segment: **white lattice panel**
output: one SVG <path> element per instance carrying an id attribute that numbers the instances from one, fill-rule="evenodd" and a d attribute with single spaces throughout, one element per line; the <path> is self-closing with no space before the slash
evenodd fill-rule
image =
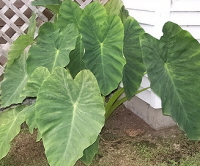
<path id="1" fill-rule="evenodd" d="M 43 7 L 36 7 L 31 5 L 31 1 L 34 1 L 32 0 L 1 0 L 0 3 L 0 61 L 0 76 L 2 73 L 3 69 L 5 65 L 7 53 L 9 48 L 13 41 L 17 39 L 20 35 L 24 34 L 28 27 L 29 23 L 29 19 L 32 13 L 33 12 L 37 14 L 37 19 L 39 23 L 45 22 L 49 20 L 53 17 L 53 14 L 52 14 Z"/>
<path id="2" fill-rule="evenodd" d="M 5 22 L 5 26 L 4 24 L 2 28 L 1 26 L 1 38 L 2 38 L 7 41 L 6 43 L 2 44 L 1 43 L 2 50 L 4 53 L 1 53 L 5 56 L 4 54 L 8 49 L 10 45 L 15 40 L 21 35 L 25 33 L 24 32 L 27 28 L 29 24 L 29 19 L 25 13 L 28 9 L 30 14 L 33 10 L 36 13 L 39 18 L 43 21 L 48 21 L 48 19 L 43 13 L 43 11 L 46 9 L 42 7 L 39 7 L 37 8 L 31 5 L 31 0 L 30 1 L 24 0 L 18 1 L 20 0 L 3 0 L 1 1 L 5 4 L 4 6 L 0 11 L 0 16 L 1 20 Z M 7 16 L 10 11 L 8 10 L 12 10 L 15 14 L 10 18 Z M 18 8 L 14 5 L 18 3 L 19 5 L 19 3 L 23 4 L 22 7 Z M 10 28 L 16 32 L 12 35 L 9 32 Z M 21 20 L 21 24 L 20 25 L 16 25 L 16 21 L 19 21 L 17 20 Z"/>
<path id="3" fill-rule="evenodd" d="M 98 1 L 102 3 L 103 4 L 104 4 L 109 0 L 84 0 L 86 1 L 80 0 L 75 0 L 80 6 L 82 8 L 83 8 L 87 5 L 93 1 Z M 73 1 L 74 1 L 74 0 L 73 0 Z"/>
<path id="4" fill-rule="evenodd" d="M 25 34 L 25 30 L 26 31 L 29 24 L 29 19 L 31 15 L 32 12 L 36 13 L 37 17 L 37 19 L 39 26 L 42 22 L 46 22 L 48 21 L 53 17 L 52 13 L 43 7 L 36 7 L 31 5 L 32 0 L 0 0 L 0 75 L 2 74 L 4 66 L 5 66 L 6 58 L 8 50 L 13 41 L 17 39 L 20 35 Z M 74 0 L 81 6 L 79 7 L 83 8 L 88 4 L 92 2 L 94 0 Z M 97 0 L 99 1 L 103 4 L 104 4 L 109 0 Z"/>

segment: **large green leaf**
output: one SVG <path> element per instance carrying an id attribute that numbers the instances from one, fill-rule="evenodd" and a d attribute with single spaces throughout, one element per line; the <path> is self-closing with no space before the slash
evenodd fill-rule
<path id="1" fill-rule="evenodd" d="M 67 26 L 67 25 L 72 23 L 75 24 L 76 28 L 79 29 L 79 25 L 83 12 L 81 8 L 80 8 L 78 4 L 70 0 L 65 0 L 67 1 L 64 1 L 60 9 L 60 14 L 58 17 L 58 21 L 57 23 L 58 27 L 62 28 Z M 81 39 L 82 37 L 79 33 L 79 37 L 77 38 L 76 45 L 74 50 L 70 52 L 70 61 L 67 67 L 69 69 L 72 76 L 75 77 L 78 72 L 80 72 L 80 70 L 85 69 L 85 66 L 82 60 L 82 58 L 84 54 L 84 49 L 82 39 Z"/>
<path id="2" fill-rule="evenodd" d="M 84 50 L 83 43 L 81 37 L 81 35 L 79 35 L 79 38 L 78 36 L 77 41 L 75 49 L 71 52 L 70 53 L 70 62 L 67 67 L 69 70 L 72 76 L 75 77 L 79 71 L 80 72 L 83 69 L 85 69 L 85 65 L 82 59 L 84 54 Z"/>
<path id="3" fill-rule="evenodd" d="M 72 78 L 68 71 L 59 67 L 54 70 L 53 74 L 46 79 L 43 84 L 38 95 L 36 106 L 36 114 L 38 127 L 40 132 L 41 132 L 47 158 L 51 166 L 72 166 L 77 160 L 83 156 L 83 150 L 96 141 L 96 139 L 101 129 L 104 124 L 104 114 L 105 112 L 103 102 L 96 79 L 90 71 L 84 70 L 77 75 L 74 80 Z"/>
<path id="4" fill-rule="evenodd" d="M 119 15 L 122 7 L 123 5 L 123 4 L 122 0 L 110 0 L 105 4 L 105 8 L 106 8 L 108 14 L 110 15 L 114 14 L 115 15 Z"/>
<path id="5" fill-rule="evenodd" d="M 25 120 L 25 113 L 21 110 L 25 107 L 24 106 L 20 106 L 18 107 L 1 112 L 0 113 L 0 159 L 1 159 L 6 156 L 9 151 L 10 147 L 10 143 L 14 138 L 20 131 L 21 125 Z"/>
<path id="6" fill-rule="evenodd" d="M 43 66 L 47 68 L 51 72 L 52 72 L 54 68 L 58 66 L 65 67 L 69 62 L 69 53 L 75 48 L 76 40 L 78 33 L 76 29 L 72 24 L 68 25 L 61 31 L 53 24 L 49 22 L 50 23 L 45 23 L 40 29 L 40 31 L 37 39 L 37 43 L 31 47 L 29 51 L 29 55 L 27 61 L 27 68 L 29 76 L 37 67 Z"/>
<path id="7" fill-rule="evenodd" d="M 106 10 L 102 4 L 98 2 L 93 2 L 89 4 L 82 10 L 78 4 L 70 0 L 65 0 L 62 5 L 60 9 L 60 15 L 58 16 L 58 20 L 57 25 L 62 28 L 69 24 L 75 24 L 77 28 L 79 28 L 81 19 L 83 15 L 88 16 L 93 16 L 99 24 L 102 24 L 105 20 L 104 16 L 105 18 L 107 15 Z"/>
<path id="8" fill-rule="evenodd" d="M 79 27 L 79 23 L 82 16 L 82 10 L 77 3 L 76 3 L 71 0 L 65 0 L 65 2 L 64 0 L 60 9 L 60 15 L 58 17 L 58 21 L 57 23 L 60 28 L 62 28 L 66 27 L 66 25 L 74 23 L 77 28 Z"/>
<path id="9" fill-rule="evenodd" d="M 95 142 L 87 148 L 84 150 L 83 155 L 83 156 L 80 160 L 86 165 L 90 165 L 92 162 L 94 158 L 94 157 L 97 153 L 99 149 L 99 146 L 100 136 L 98 136 Z"/>
<path id="10" fill-rule="evenodd" d="M 102 94 L 107 95 L 117 87 L 122 78 L 122 70 L 125 63 L 125 60 L 123 56 L 123 49 L 124 29 L 119 17 L 117 16 L 109 16 L 105 17 L 105 22 L 101 26 L 98 24 L 93 16 L 84 16 L 81 22 L 81 32 L 83 37 L 83 41 L 85 49 L 85 54 L 83 58 L 87 69 L 91 70 L 97 79 Z"/>
<path id="11" fill-rule="evenodd" d="M 123 5 L 120 11 L 119 16 L 124 24 L 125 20 L 126 21 L 129 15 L 129 14 L 128 10 L 125 9 L 125 5 L 124 7 Z"/>
<path id="12" fill-rule="evenodd" d="M 83 15 L 86 16 L 93 16 L 98 24 L 100 24 L 100 25 L 104 23 L 105 21 L 105 17 L 107 17 L 107 15 L 105 7 L 99 2 L 93 2 L 89 4 L 84 8 L 84 10 Z"/>
<path id="13" fill-rule="evenodd" d="M 28 76 L 26 70 L 26 63 L 27 55 L 24 53 L 19 57 L 9 66 L 8 65 L 5 71 L 4 78 L 1 84 L 1 91 L 2 89 L 1 96 L 1 107 L 6 107 L 12 104 L 21 103 L 25 98 L 25 96 L 20 96 L 21 93 L 27 82 L 28 78 Z"/>
<path id="14" fill-rule="evenodd" d="M 39 67 L 34 70 L 34 71 L 31 75 L 26 85 L 21 94 L 23 96 L 32 97 L 36 97 L 41 86 L 43 82 L 46 78 L 47 77 L 51 74 L 50 73 L 47 68 L 43 67 Z"/>
<path id="15" fill-rule="evenodd" d="M 139 23 L 133 18 L 132 17 L 128 17 L 124 24 L 125 31 L 124 44 L 124 55 L 126 59 L 127 62 L 123 70 L 123 79 L 122 81 L 124 86 L 125 92 L 126 95 L 128 99 L 132 98 L 133 96 L 140 86 L 142 78 L 146 69 L 143 63 L 142 56 L 142 50 L 141 50 L 139 37 L 144 34 L 144 30 L 140 27 Z"/>
<path id="16" fill-rule="evenodd" d="M 28 33 L 25 35 L 23 35 L 16 39 L 13 43 L 9 49 L 8 56 L 7 66 L 11 65 L 14 61 L 16 59 L 23 53 L 24 49 L 33 43 L 34 39 L 34 35 L 36 27 L 36 16 L 34 13 L 33 15 L 30 19 L 29 21 L 30 21 L 29 27 L 28 29 Z"/>
<path id="17" fill-rule="evenodd" d="M 33 13 L 29 20 L 29 25 L 27 35 L 31 36 L 34 40 L 34 38 L 36 29 L 37 24 L 36 26 L 36 15 L 37 14 Z"/>
<path id="18" fill-rule="evenodd" d="M 37 125 L 35 115 L 35 104 L 33 104 L 29 106 L 24 109 L 25 113 L 25 119 L 27 126 L 28 124 L 29 131 L 32 135 L 33 134 L 33 130 L 37 128 Z"/>
<path id="19" fill-rule="evenodd" d="M 21 36 L 16 40 L 14 41 L 9 50 L 8 57 L 8 59 L 7 66 L 11 65 L 14 61 L 16 59 L 21 55 L 25 48 L 33 43 L 33 38 L 31 36 L 27 35 L 23 35 Z"/>
<path id="20" fill-rule="evenodd" d="M 70 1 L 72 0 L 67 0 L 65 1 L 64 1 L 60 9 L 60 16 L 59 14 L 57 25 L 62 28 L 67 26 L 68 24 L 73 23 L 75 24 L 78 29 L 79 29 L 80 23 L 80 21 L 83 15 L 93 15 L 98 23 L 103 23 L 107 14 L 105 8 L 98 2 L 94 2 L 90 4 L 85 7 L 84 12 L 82 10 L 77 3 Z M 70 62 L 68 66 L 67 66 L 71 73 L 74 78 L 78 72 L 83 69 L 85 69 L 85 65 L 82 59 L 84 54 L 84 49 L 82 39 L 82 35 L 80 35 L 77 39 L 75 50 L 73 50 L 70 54 Z"/>
<path id="21" fill-rule="evenodd" d="M 36 0 L 32 2 L 32 5 L 38 6 L 42 6 L 49 9 L 55 13 L 55 14 L 59 14 L 59 10 L 62 3 L 62 1 L 60 0 Z"/>
<path id="22" fill-rule="evenodd" d="M 164 34 L 160 41 L 147 34 L 142 38 L 142 47 L 144 63 L 145 63 L 153 91 L 161 97 L 163 113 L 166 115 L 170 115 L 178 124 L 181 129 L 185 131 L 190 139 L 200 139 L 200 101 L 199 103 L 200 95 L 199 91 L 200 87 L 199 81 L 200 83 L 200 46 L 198 42 L 192 37 L 190 33 L 181 29 L 178 25 L 171 22 L 169 22 L 164 25 L 163 32 Z"/>

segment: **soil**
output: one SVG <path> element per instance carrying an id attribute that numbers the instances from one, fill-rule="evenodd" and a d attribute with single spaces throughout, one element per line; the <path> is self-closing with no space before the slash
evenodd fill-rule
<path id="1" fill-rule="evenodd" d="M 157 131 L 154 130 L 147 124 L 141 119 L 122 105 L 117 109 L 107 122 L 101 133 L 101 138 L 99 151 L 91 165 L 94 166 L 150 166 L 159 165 L 157 166 L 177 165 L 181 165 L 182 161 L 186 162 L 189 158 L 194 157 L 199 154 L 200 148 L 200 141 L 189 141 L 181 131 L 176 127 L 166 129 Z M 26 125 L 23 125 L 21 133 L 18 135 L 12 143 L 10 152 L 6 157 L 1 160 L 0 166 L 48 166 L 48 164 L 44 153 L 44 149 L 42 141 L 36 143 L 37 132 L 35 131 L 33 135 L 29 134 L 28 130 Z M 84 166 L 79 160 L 76 164 L 76 166 Z M 195 164 L 190 166 L 195 166 L 196 162 Z"/>

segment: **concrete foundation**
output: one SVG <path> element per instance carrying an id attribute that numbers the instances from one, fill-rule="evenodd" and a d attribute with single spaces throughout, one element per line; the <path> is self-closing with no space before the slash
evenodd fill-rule
<path id="1" fill-rule="evenodd" d="M 164 116 L 161 109 L 155 109 L 153 108 L 148 104 L 142 100 L 137 97 L 134 97 L 134 98 L 129 101 L 128 101 L 124 103 L 126 107 L 127 108 L 133 112 L 141 118 L 147 123 L 154 129 L 157 130 L 166 128 L 174 126 L 176 126 L 176 124 L 174 120 L 169 116 Z"/>

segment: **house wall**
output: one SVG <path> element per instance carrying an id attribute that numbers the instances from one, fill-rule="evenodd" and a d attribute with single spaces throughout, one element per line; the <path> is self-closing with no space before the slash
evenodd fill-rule
<path id="1" fill-rule="evenodd" d="M 123 0 L 124 4 L 130 15 L 134 17 L 140 24 L 144 28 L 146 32 L 159 39 L 162 35 L 162 27 L 167 21 L 171 21 L 176 23 L 180 25 L 184 29 L 188 31 L 200 42 L 200 0 L 139 0 L 141 1 L 135 0 Z M 152 107 L 156 109 L 161 107 L 161 102 L 158 96 L 154 94 L 150 89 L 144 92 L 139 94 L 138 97 L 148 103 Z M 150 84 L 147 76 L 144 76 L 141 84 L 141 88 L 148 87 Z"/>

